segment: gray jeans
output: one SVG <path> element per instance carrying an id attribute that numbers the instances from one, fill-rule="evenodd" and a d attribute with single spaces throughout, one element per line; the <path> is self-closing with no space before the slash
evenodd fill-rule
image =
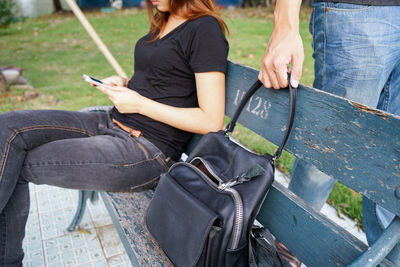
<path id="1" fill-rule="evenodd" d="M 64 111 L 34 110 L 36 111 L 17 111 L 0 114 L 0 266 L 21 266 L 23 257 L 22 242 L 25 232 L 25 227 L 29 211 L 29 195 L 28 182 L 58 186 L 66 188 L 102 191 L 138 191 L 147 189 L 155 186 L 161 173 L 167 170 L 169 163 L 164 154 L 155 146 L 143 137 L 134 137 L 123 131 L 111 121 L 109 115 L 103 112 L 95 112 L 91 113 Z"/>

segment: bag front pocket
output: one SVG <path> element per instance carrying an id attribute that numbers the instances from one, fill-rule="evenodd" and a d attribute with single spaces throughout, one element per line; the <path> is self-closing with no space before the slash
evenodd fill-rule
<path id="1" fill-rule="evenodd" d="M 209 234 L 213 225 L 218 219 L 218 215 L 206 206 L 182 187 L 166 172 L 161 177 L 155 193 L 146 213 L 146 225 L 150 232 L 173 263 L 177 266 L 195 266 L 199 260 L 208 239 Z"/>

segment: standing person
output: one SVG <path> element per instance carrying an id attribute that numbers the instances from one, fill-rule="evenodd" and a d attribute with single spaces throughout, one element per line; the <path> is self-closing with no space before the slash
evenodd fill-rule
<path id="1" fill-rule="evenodd" d="M 29 199 L 28 182 L 39 184 L 46 184 L 75 189 L 113 191 L 129 191 L 142 190 L 155 186 L 160 174 L 166 171 L 173 161 L 178 159 L 193 133 L 205 133 L 222 129 L 224 117 L 225 91 L 225 75 L 227 64 L 228 44 L 224 35 L 227 28 L 217 12 L 213 0 L 152 0 L 147 2 L 151 25 L 150 32 L 138 41 L 135 48 L 134 76 L 129 80 L 115 76 L 103 80 L 104 86 L 96 86 L 108 96 L 115 106 L 110 113 L 85 113 L 81 112 L 40 110 L 7 112 L 0 115 L 0 156 L 0 266 L 21 266 L 23 257 L 22 242 L 29 209 Z M 153 16 L 152 4 L 157 10 Z"/>
<path id="2" fill-rule="evenodd" d="M 315 79 L 313 85 L 314 87 L 390 113 L 400 115 L 400 19 L 400 0 L 341 0 L 333 2 L 320 0 L 313 2 L 313 10 L 310 22 L 310 31 L 313 37 Z M 274 16 L 274 29 L 262 62 L 259 78 L 265 86 L 277 89 L 287 86 L 286 75 L 287 65 L 291 64 L 292 79 L 291 84 L 296 87 L 301 76 L 301 70 L 304 56 L 304 52 L 299 31 L 299 14 L 301 1 L 287 0 L 277 0 Z M 316 208 L 321 209 L 336 181 L 302 160 L 296 160 L 292 172 L 292 177 L 289 188 Z M 365 230 L 369 244 L 373 244 L 395 216 L 364 197 L 363 202 L 363 214 Z M 396 265 L 400 265 L 400 244 L 388 256 Z"/>

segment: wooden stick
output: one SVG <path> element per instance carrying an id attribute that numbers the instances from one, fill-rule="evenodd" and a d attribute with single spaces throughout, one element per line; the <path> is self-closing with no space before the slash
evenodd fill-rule
<path id="1" fill-rule="evenodd" d="M 73 12 L 79 20 L 100 50 L 117 73 L 120 76 L 127 78 L 126 74 L 118 63 L 105 45 L 97 34 L 96 32 L 91 25 L 74 0 L 65 0 L 66 2 L 70 7 Z"/>

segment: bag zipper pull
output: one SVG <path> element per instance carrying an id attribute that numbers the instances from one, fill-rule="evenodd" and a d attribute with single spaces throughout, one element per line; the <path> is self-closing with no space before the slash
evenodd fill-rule
<path id="1" fill-rule="evenodd" d="M 265 173 L 265 169 L 261 166 L 262 165 L 256 164 L 239 177 L 239 179 L 241 183 L 247 181 L 251 180 L 252 178 L 257 177 L 264 174 Z"/>
<path id="2" fill-rule="evenodd" d="M 225 190 L 237 184 L 238 184 L 238 178 L 240 177 L 235 177 L 233 178 L 228 181 L 224 183 L 220 183 L 218 187 L 218 189 L 222 191 L 223 190 Z"/>
<path id="3" fill-rule="evenodd" d="M 239 176 L 235 177 L 224 183 L 220 183 L 218 187 L 219 190 L 224 190 L 231 187 L 244 182 L 250 181 L 252 178 L 257 177 L 265 173 L 265 169 L 260 165 L 256 164 L 244 173 Z"/>

